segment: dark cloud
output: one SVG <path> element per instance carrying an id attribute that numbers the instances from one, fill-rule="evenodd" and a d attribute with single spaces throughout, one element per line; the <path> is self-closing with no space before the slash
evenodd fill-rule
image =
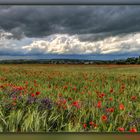
<path id="1" fill-rule="evenodd" d="M 82 3 L 83 4 L 87 3 L 98 4 L 96 3 L 100 4 L 104 3 L 108 4 L 107 3 L 121 4 L 125 4 L 132 3 L 139 4 L 140 2 L 139 0 L 132 0 L 134 1 L 130 0 L 116 0 L 118 1 L 114 0 L 85 0 L 87 1 L 83 0 L 38 0 L 40 1 L 36 0 L 23 0 L 25 1 L 21 0 L 1 0 L 0 3 L 7 3 L 5 4 L 9 3 L 12 4 L 12 3 L 16 4 L 15 3 L 21 4 L 25 3 L 23 4 L 34 4 L 32 3 L 37 4 L 51 4 L 49 3 L 53 4 L 57 4 L 60 3 L 60 4 L 64 3 L 67 4 L 72 3 L 70 4 L 75 4 L 80 3 L 78 4 Z"/>
<path id="2" fill-rule="evenodd" d="M 1 6 L 0 9 L 0 28 L 6 31 L 13 33 L 14 38 L 20 39 L 25 36 L 30 37 L 42 37 L 57 33 L 62 34 L 71 34 L 69 35 L 78 34 L 80 39 L 81 40 L 97 40 L 102 39 L 108 36 L 111 36 L 131 33 L 140 31 L 140 6 L 5 6 L 7 7 Z"/>

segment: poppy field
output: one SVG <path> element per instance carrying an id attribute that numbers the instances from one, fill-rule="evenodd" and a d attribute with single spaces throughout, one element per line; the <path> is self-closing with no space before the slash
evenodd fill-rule
<path id="1" fill-rule="evenodd" d="M 0 132 L 116 132 L 120 133 L 127 132 L 136 132 L 140 131 L 140 66 L 136 65 L 78 65 L 32 64 L 20 64 L 14 65 L 8 64 L 10 65 L 0 65 Z"/>

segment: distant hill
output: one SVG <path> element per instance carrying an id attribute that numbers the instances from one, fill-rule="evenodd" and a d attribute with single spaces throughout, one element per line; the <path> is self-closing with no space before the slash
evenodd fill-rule
<path id="1" fill-rule="evenodd" d="M 0 60 L 0 64 L 140 64 L 140 56 L 138 57 L 131 57 L 126 59 L 110 60 L 89 60 L 73 59 L 36 59 L 38 60 L 30 59 L 24 59 L 8 60 Z"/>

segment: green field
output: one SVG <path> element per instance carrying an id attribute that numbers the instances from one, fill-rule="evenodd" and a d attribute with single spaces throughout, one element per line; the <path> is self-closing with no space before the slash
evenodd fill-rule
<path id="1" fill-rule="evenodd" d="M 24 65 L 0 65 L 0 131 L 3 132 L 87 132 L 85 131 L 92 132 L 136 132 L 140 131 L 140 66 L 136 65 L 91 65 L 47 65 L 36 64 L 28 65 L 22 64 Z"/>

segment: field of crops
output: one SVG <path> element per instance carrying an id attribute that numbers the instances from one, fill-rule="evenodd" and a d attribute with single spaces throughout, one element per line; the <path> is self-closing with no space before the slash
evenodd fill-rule
<path id="1" fill-rule="evenodd" d="M 140 66 L 115 66 L 111 65 L 105 66 L 83 65 L 45 65 L 40 64 L 28 65 L 22 64 L 24 65 L 0 65 L 0 131 L 3 132 L 87 132 L 85 131 L 92 132 L 136 132 L 140 131 Z"/>

